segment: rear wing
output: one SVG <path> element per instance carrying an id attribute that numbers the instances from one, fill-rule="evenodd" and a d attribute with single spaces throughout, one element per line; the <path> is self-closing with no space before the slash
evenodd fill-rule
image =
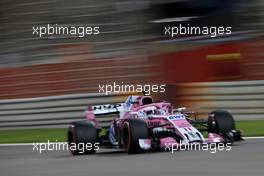
<path id="1" fill-rule="evenodd" d="M 112 104 L 98 105 L 92 106 L 90 105 L 88 106 L 86 112 L 85 110 L 86 115 L 86 119 L 92 121 L 94 124 L 96 128 L 105 127 L 110 125 L 113 119 L 117 117 L 116 115 L 117 113 L 118 115 L 123 108 L 123 104 L 121 103 L 117 103 L 119 104 Z"/>
<path id="2" fill-rule="evenodd" d="M 123 104 L 121 103 L 117 104 L 110 104 L 102 105 L 88 106 L 88 107 L 86 111 L 86 112 L 89 111 L 94 111 L 92 112 L 96 115 L 105 114 L 117 113 L 121 111 L 120 110 L 123 108 Z"/>

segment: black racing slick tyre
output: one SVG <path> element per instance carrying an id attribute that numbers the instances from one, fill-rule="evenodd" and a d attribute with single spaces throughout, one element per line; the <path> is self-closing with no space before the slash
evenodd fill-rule
<path id="1" fill-rule="evenodd" d="M 149 130 L 147 125 L 143 120 L 137 119 L 129 119 L 128 121 L 124 123 L 122 138 L 123 140 L 123 146 L 126 152 L 130 154 L 134 153 L 132 154 L 138 153 L 142 151 L 139 145 L 139 139 L 146 139 L 150 138 L 150 135 Z"/>
<path id="2" fill-rule="evenodd" d="M 210 113 L 208 119 L 208 132 L 210 132 L 220 134 L 224 134 L 229 132 L 233 130 L 235 130 L 235 123 L 233 117 L 228 111 L 222 110 L 217 110 Z"/>
<path id="3" fill-rule="evenodd" d="M 69 128 L 68 129 L 68 141 L 69 149 L 73 155 L 92 154 L 96 152 L 96 150 L 98 143 L 96 143 L 97 141 L 97 133 L 96 129 L 93 124 L 89 121 L 85 120 L 86 121 L 80 121 L 72 122 Z"/>

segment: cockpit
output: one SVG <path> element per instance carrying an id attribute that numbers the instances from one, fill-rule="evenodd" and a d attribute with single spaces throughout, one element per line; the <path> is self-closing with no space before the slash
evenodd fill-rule
<path id="1" fill-rule="evenodd" d="M 165 115 L 165 111 L 162 109 L 158 109 L 158 108 L 154 106 L 149 106 L 151 107 L 144 107 L 146 108 L 142 109 L 142 111 L 145 115 L 145 116 L 160 115 Z"/>

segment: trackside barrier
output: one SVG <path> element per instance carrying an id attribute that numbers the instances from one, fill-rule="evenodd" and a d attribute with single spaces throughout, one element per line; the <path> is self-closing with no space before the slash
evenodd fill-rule
<path id="1" fill-rule="evenodd" d="M 84 119 L 87 105 L 96 105 L 117 104 L 123 102 L 127 99 L 128 94 L 112 94 L 108 95 L 96 93 L 92 94 L 78 94 L 44 97 L 20 99 L 0 100 L 0 129 L 37 128 L 54 128 L 67 127 L 70 122 Z M 261 81 L 248 81 L 226 82 L 191 83 L 186 83 L 174 85 L 173 86 L 178 92 L 178 96 L 171 102 L 179 102 L 188 109 L 199 112 L 199 116 L 206 117 L 209 112 L 216 109 L 225 109 L 230 111 L 234 116 L 235 120 L 264 120 L 264 81 L 260 80 Z M 110 123 L 110 121 L 117 115 L 109 115 L 101 114 L 96 117 L 104 127 Z M 172 94 L 174 92 L 167 92 L 168 94 Z"/>
<path id="2" fill-rule="evenodd" d="M 204 117 L 211 111 L 217 109 L 222 109 L 229 110 L 233 115 L 236 120 L 264 120 L 264 80 L 259 80 L 257 81 L 246 81 L 224 82 L 214 82 L 192 83 L 186 83 L 177 85 L 180 90 L 180 97 L 177 97 L 186 107 L 194 110 L 200 113 Z"/>
<path id="3" fill-rule="evenodd" d="M 81 120 L 85 118 L 85 111 L 88 105 L 96 105 L 117 104 L 125 101 L 128 95 L 126 94 L 112 94 L 107 96 L 103 94 L 77 94 L 71 95 L 55 96 L 35 98 L 18 99 L 10 100 L 0 100 L 0 129 L 25 128 L 51 128 L 66 127 L 71 122 L 77 120 Z M 109 124 L 114 117 L 114 115 L 97 114 L 97 118 L 103 126 Z"/>

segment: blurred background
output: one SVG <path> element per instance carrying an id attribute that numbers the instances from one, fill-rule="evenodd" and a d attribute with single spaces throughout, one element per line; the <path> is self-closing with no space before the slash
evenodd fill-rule
<path id="1" fill-rule="evenodd" d="M 98 84 L 105 84 L 115 82 L 150 84 L 167 84 L 166 93 L 161 98 L 171 101 L 175 106 L 183 105 L 205 114 L 212 109 L 219 108 L 229 109 L 240 119 L 250 118 L 257 119 L 263 119 L 264 107 L 264 40 L 263 36 L 264 20 L 264 2 L 260 0 L 247 1 L 243 0 L 138 0 L 81 0 L 77 1 L 63 0 L 0 0 L 0 98 L 2 122 L 2 127 L 12 127 L 18 119 L 29 120 L 25 118 L 31 116 L 30 126 L 42 126 L 37 122 L 32 125 L 33 113 L 41 114 L 38 119 L 43 121 L 48 118 L 57 117 L 56 124 L 67 124 L 71 119 L 66 114 L 70 111 L 70 117 L 82 118 L 80 111 L 84 109 L 91 93 L 98 93 Z M 39 38 L 33 35 L 32 26 L 45 24 L 76 25 L 91 25 L 100 27 L 100 34 L 94 37 L 89 36 L 82 38 Z M 180 24 L 190 24 L 190 26 L 232 26 L 232 35 L 215 37 L 205 36 L 185 36 L 170 38 L 164 36 L 164 25 L 176 26 Z M 35 101 L 45 101 L 40 98 L 29 103 L 27 98 L 58 96 L 70 95 L 71 101 L 49 99 L 45 103 L 38 106 Z M 121 100 L 114 97 L 108 102 L 117 102 Z M 91 99 L 98 103 L 102 103 L 104 99 Z M 85 94 L 89 97 L 80 98 L 79 94 Z M 32 104 L 36 104 L 35 111 L 31 110 Z M 160 19 L 177 19 L 164 22 Z M 64 107 L 76 107 L 76 109 L 68 109 Z"/>

